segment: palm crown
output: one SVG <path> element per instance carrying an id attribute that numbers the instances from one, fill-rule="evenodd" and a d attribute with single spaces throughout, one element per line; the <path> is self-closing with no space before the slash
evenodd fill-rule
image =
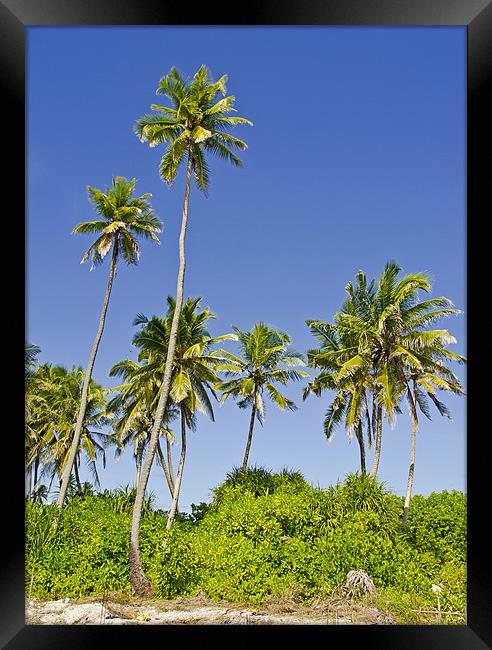
<path id="1" fill-rule="evenodd" d="M 301 353 L 286 350 L 291 338 L 286 333 L 280 332 L 262 323 L 257 323 L 250 332 L 233 328 L 241 347 L 242 358 L 226 353 L 227 362 L 219 365 L 217 369 L 234 378 L 217 384 L 215 388 L 222 391 L 221 402 L 225 401 L 230 396 L 235 398 L 240 408 L 251 406 L 251 415 L 248 436 L 241 470 L 246 471 L 252 440 L 255 418 L 262 424 L 265 412 L 263 395 L 265 390 L 274 403 L 281 408 L 293 410 L 297 408 L 293 401 L 281 394 L 273 384 L 279 383 L 285 385 L 292 380 L 298 380 L 308 375 L 303 371 L 288 367 L 305 365 Z"/>
<path id="2" fill-rule="evenodd" d="M 192 424 L 191 417 L 196 411 L 206 412 L 213 419 L 213 409 L 207 391 L 215 395 L 213 385 L 219 380 L 213 369 L 225 360 L 224 352 L 218 349 L 212 352 L 211 348 L 221 340 L 234 337 L 230 334 L 212 338 L 206 328 L 206 321 L 215 317 L 208 307 L 198 311 L 200 298 L 185 300 L 180 314 L 176 350 L 174 358 L 171 391 L 172 404 L 184 406 L 188 416 L 188 424 Z M 117 363 L 110 371 L 111 376 L 119 375 L 125 378 L 125 384 L 114 389 L 121 392 L 109 403 L 113 409 L 125 404 L 126 408 L 125 429 L 128 430 L 134 418 L 141 415 L 146 411 L 155 411 L 162 373 L 166 358 L 170 329 L 176 301 L 171 297 L 167 297 L 168 312 L 164 318 L 155 316 L 150 319 L 139 313 L 132 324 L 142 326 L 133 338 L 133 345 L 139 349 L 138 362 L 127 360 Z"/>
<path id="3" fill-rule="evenodd" d="M 238 399 L 238 406 L 244 408 L 254 404 L 258 419 L 262 421 L 264 414 L 264 404 L 263 395 L 265 390 L 274 403 L 281 408 L 293 410 L 297 408 L 293 401 L 280 394 L 274 384 L 286 385 L 289 381 L 296 380 L 308 376 L 306 372 L 288 367 L 305 365 L 303 355 L 294 351 L 286 350 L 291 338 L 286 333 L 280 332 L 262 323 L 257 323 L 251 331 L 242 331 L 236 327 L 233 328 L 241 347 L 242 358 L 226 353 L 227 363 L 219 365 L 217 369 L 234 378 L 217 384 L 215 388 L 222 391 L 221 402 L 231 396 Z"/>
<path id="4" fill-rule="evenodd" d="M 135 177 L 128 182 L 124 177 L 117 177 L 112 179 L 112 186 L 106 188 L 106 192 L 89 186 L 87 188 L 90 200 L 94 205 L 96 211 L 103 219 L 80 223 L 74 228 L 73 233 L 96 233 L 100 235 L 84 254 L 81 264 L 92 258 L 91 270 L 102 262 L 113 244 L 116 255 L 120 253 L 127 264 L 138 264 L 140 253 L 137 238 L 151 239 L 160 244 L 159 240 L 155 233 L 160 232 L 162 223 L 153 212 L 148 200 L 151 194 L 145 194 L 139 197 L 133 197 L 136 181 Z"/>
<path id="5" fill-rule="evenodd" d="M 161 144 L 167 144 L 167 149 L 160 162 L 160 175 L 163 181 L 171 185 L 176 177 L 178 169 L 188 152 L 194 177 L 198 188 L 206 193 L 209 182 L 209 170 L 204 154 L 211 153 L 231 162 L 235 166 L 242 166 L 242 162 L 235 154 L 233 149 L 243 150 L 247 148 L 246 142 L 229 134 L 230 128 L 240 124 L 253 125 L 248 119 L 229 115 L 234 111 L 235 96 L 226 96 L 226 87 L 227 75 L 223 75 L 218 81 L 214 81 L 209 70 L 203 64 L 191 80 L 185 80 L 174 66 L 160 81 L 156 94 L 165 95 L 171 100 L 172 107 L 151 104 L 152 114 L 148 114 L 137 120 L 134 130 L 142 142 L 147 142 L 152 147 Z"/>

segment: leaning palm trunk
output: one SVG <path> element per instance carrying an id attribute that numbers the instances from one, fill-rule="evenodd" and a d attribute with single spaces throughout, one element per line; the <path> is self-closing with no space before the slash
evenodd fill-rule
<path id="1" fill-rule="evenodd" d="M 406 524 L 408 516 L 411 496 L 412 492 L 414 476 L 416 442 L 416 436 L 418 429 L 418 419 L 415 402 L 415 398 L 412 394 L 409 387 L 407 385 L 407 396 L 410 407 L 412 422 L 410 462 L 406 495 L 404 503 L 404 511 L 402 519 L 403 524 Z"/>
<path id="2" fill-rule="evenodd" d="M 186 233 L 192 164 L 191 150 L 188 155 L 188 159 L 182 220 L 179 244 L 179 265 L 176 294 L 175 308 L 172 321 L 162 385 L 153 423 L 147 454 L 145 458 L 139 483 L 137 487 L 132 519 L 129 548 L 130 578 L 133 594 L 142 596 L 152 594 L 154 590 L 151 582 L 146 578 L 141 565 L 139 550 L 139 535 L 140 521 L 143 501 L 158 440 L 161 425 L 166 408 L 171 384 L 172 368 L 178 330 L 178 326 L 183 297 L 185 266 L 185 237 Z"/>
<path id="3" fill-rule="evenodd" d="M 69 455 L 64 470 L 59 495 L 57 501 L 57 506 L 62 509 L 65 498 L 76 455 L 78 450 L 88 399 L 89 386 L 92 374 L 93 367 L 104 328 L 105 320 L 115 273 L 118 252 L 117 247 L 117 241 L 115 238 L 113 248 L 113 253 L 108 282 L 96 337 L 94 341 L 84 379 L 82 390 L 80 405 Z"/>
<path id="4" fill-rule="evenodd" d="M 355 431 L 357 440 L 358 440 L 360 451 L 360 462 L 361 474 L 365 475 L 366 473 L 365 451 L 365 447 L 364 443 L 362 426 L 359 422 Z"/>
<path id="5" fill-rule="evenodd" d="M 371 478 L 375 479 L 378 471 L 381 451 L 382 433 L 382 407 L 378 405 L 376 420 L 376 441 L 373 462 L 370 474 Z"/>
<path id="6" fill-rule="evenodd" d="M 256 395 L 254 395 L 253 400 L 253 405 L 251 415 L 249 430 L 246 448 L 243 461 L 242 470 L 245 472 L 247 469 L 249 454 L 251 446 L 253 433 L 254 423 L 256 412 L 256 398 L 255 400 Z"/>
<path id="7" fill-rule="evenodd" d="M 181 427 L 182 439 L 180 459 L 179 460 L 173 497 L 171 507 L 166 525 L 166 530 L 170 529 L 176 516 L 178 505 L 179 495 L 185 461 L 186 451 L 186 422 L 184 410 L 181 411 Z"/>

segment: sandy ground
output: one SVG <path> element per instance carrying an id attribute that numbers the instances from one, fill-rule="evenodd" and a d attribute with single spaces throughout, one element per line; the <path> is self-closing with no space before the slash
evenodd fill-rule
<path id="1" fill-rule="evenodd" d="M 392 624 L 396 622 L 388 615 L 371 606 L 349 601 L 341 598 L 318 602 L 306 607 L 291 601 L 279 599 L 270 601 L 266 606 L 253 609 L 230 603 L 214 602 L 200 596 L 175 600 L 146 601 L 124 598 L 109 595 L 104 599 L 63 599 L 52 601 L 26 600 L 26 623 L 46 625 L 54 624 L 71 625 L 160 625 L 164 624 L 181 625 L 191 624 L 232 625 L 283 625 L 288 624 L 319 625 L 374 624 Z"/>

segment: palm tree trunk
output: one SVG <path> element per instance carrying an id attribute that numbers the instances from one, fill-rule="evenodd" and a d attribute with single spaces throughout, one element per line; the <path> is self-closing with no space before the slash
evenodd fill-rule
<path id="1" fill-rule="evenodd" d="M 133 594 L 143 596 L 152 594 L 154 590 L 152 583 L 146 578 L 140 561 L 139 544 L 139 535 L 141 512 L 145 493 L 156 448 L 161 425 L 166 408 L 171 384 L 172 370 L 180 315 L 183 298 L 185 267 L 185 241 L 188 213 L 188 207 L 192 167 L 192 158 L 191 151 L 189 151 L 187 168 L 181 229 L 179 241 L 179 266 L 177 282 L 175 308 L 172 321 L 165 367 L 160 394 L 156 410 L 147 453 L 143 466 L 141 478 L 137 488 L 136 496 L 133 511 L 129 547 L 130 580 Z"/>
<path id="2" fill-rule="evenodd" d="M 76 460 L 74 463 L 74 472 L 77 485 L 79 492 L 83 491 L 82 490 L 82 486 L 81 484 L 78 470 L 78 466 L 77 459 Z"/>
<path id="3" fill-rule="evenodd" d="M 69 455 L 66 465 L 64 469 L 62 482 L 59 495 L 57 501 L 57 506 L 61 509 L 63 505 L 70 477 L 78 449 L 82 428 L 87 406 L 88 398 L 89 384 L 91 379 L 93 367 L 104 328 L 105 320 L 115 273 L 118 253 L 117 239 L 115 239 L 113 245 L 113 253 L 109 277 L 97 332 L 91 352 L 83 383 L 80 405 Z"/>
<path id="4" fill-rule="evenodd" d="M 27 467 L 27 478 L 26 482 L 27 486 L 27 496 L 29 499 L 31 495 L 32 483 L 32 465 L 30 462 Z"/>
<path id="5" fill-rule="evenodd" d="M 251 414 L 249 430 L 246 448 L 245 451 L 242 468 L 242 471 L 246 472 L 247 470 L 248 461 L 252 440 L 254 426 L 254 422 L 256 413 L 256 391 L 253 397 L 253 405 Z"/>
<path id="6" fill-rule="evenodd" d="M 56 467 L 52 474 L 50 480 L 48 487 L 47 493 L 48 495 L 51 490 L 54 479 L 56 475 Z"/>
<path id="7" fill-rule="evenodd" d="M 39 459 L 37 456 L 34 461 L 34 474 L 33 479 L 34 491 L 37 491 L 38 487 L 38 483 Z"/>
<path id="8" fill-rule="evenodd" d="M 178 506 L 178 501 L 184 466 L 186 453 L 186 422 L 184 408 L 181 408 L 181 431 L 182 435 L 181 448 L 181 452 L 177 472 L 176 479 L 171 507 L 166 525 L 166 530 L 170 529 L 175 518 Z"/>
<path id="9" fill-rule="evenodd" d="M 415 401 L 415 394 L 413 397 L 409 386 L 407 384 L 407 397 L 410 407 L 412 423 L 411 443 L 410 462 L 406 495 L 404 503 L 404 511 L 401 523 L 406 524 L 408 516 L 411 496 L 413 486 L 415 461 L 416 443 L 416 436 L 418 429 L 418 419 Z"/>
<path id="10" fill-rule="evenodd" d="M 159 458 L 166 480 L 172 498 L 174 491 L 174 486 L 167 468 L 164 456 L 160 444 L 159 440 L 157 446 L 157 451 Z"/>
<path id="11" fill-rule="evenodd" d="M 37 457 L 34 462 L 34 466 L 33 487 L 33 494 L 37 494 L 39 489 L 41 480 L 41 476 L 39 474 L 39 467 L 40 461 L 38 457 Z"/>
<path id="12" fill-rule="evenodd" d="M 376 442 L 374 455 L 373 462 L 370 474 L 370 477 L 374 479 L 376 478 L 378 470 L 380 458 L 382 437 L 382 407 L 378 406 L 376 418 Z"/>
<path id="13" fill-rule="evenodd" d="M 168 436 L 166 436 L 166 449 L 168 464 L 170 478 L 172 486 L 172 494 L 174 491 L 174 473 L 172 461 L 171 448 L 171 444 Z"/>
<path id="14" fill-rule="evenodd" d="M 356 428 L 356 437 L 358 441 L 360 450 L 360 462 L 361 474 L 366 475 L 365 448 L 364 441 L 363 437 L 362 424 L 359 422 Z"/>

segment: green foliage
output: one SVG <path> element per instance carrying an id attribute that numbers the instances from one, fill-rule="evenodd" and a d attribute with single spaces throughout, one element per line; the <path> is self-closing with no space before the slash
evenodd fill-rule
<path id="1" fill-rule="evenodd" d="M 291 471 L 285 468 L 278 474 L 273 474 L 272 472 L 261 467 L 250 467 L 245 470 L 235 467 L 231 472 L 227 473 L 225 481 L 213 490 L 214 497 L 212 506 L 216 507 L 222 503 L 227 495 L 237 494 L 240 495 L 246 492 L 253 494 L 255 497 L 266 494 L 273 494 L 276 490 L 290 486 L 300 489 L 302 487 L 307 487 L 305 480 L 301 473 L 297 471 Z"/>
<path id="2" fill-rule="evenodd" d="M 437 493 L 433 492 L 426 498 L 417 495 L 413 498 L 406 528 L 412 545 L 419 548 L 423 551 L 431 552 L 442 561 L 450 561 L 457 560 L 465 563 L 466 555 L 466 495 L 457 491 Z"/>
<path id="3" fill-rule="evenodd" d="M 412 609 L 437 607 L 436 595 L 431 592 L 432 583 L 442 582 L 441 610 L 464 611 L 466 594 L 465 549 L 466 517 L 466 495 L 456 492 L 414 497 L 407 527 L 401 527 L 402 498 L 390 493 L 384 485 L 357 474 L 350 475 L 342 482 L 325 490 L 309 485 L 299 472 L 286 470 L 276 474 L 257 466 L 244 472 L 235 468 L 215 490 L 212 503 L 194 505 L 191 515 L 181 515 L 167 534 L 167 548 L 162 548 L 166 523 L 165 512 L 153 510 L 149 500 L 144 508 L 141 525 L 141 553 L 144 570 L 153 583 L 158 598 L 174 598 L 204 592 L 208 597 L 255 605 L 290 589 L 300 590 L 304 599 L 329 596 L 343 585 L 349 570 L 362 569 L 368 573 L 376 586 L 376 603 L 394 613 L 401 622 L 418 623 L 417 616 Z M 125 487 L 118 491 L 72 497 L 64 510 L 55 536 L 50 532 L 49 521 L 53 506 L 27 502 L 27 528 L 26 583 L 35 597 L 51 598 L 101 594 L 105 591 L 129 592 L 128 565 L 128 547 L 133 491 Z"/>
<path id="4" fill-rule="evenodd" d="M 244 150 L 248 147 L 245 142 L 229 134 L 232 127 L 242 124 L 253 125 L 248 119 L 229 115 L 234 109 L 235 96 L 226 96 L 226 74 L 214 81 L 210 72 L 203 64 L 197 71 L 192 79 L 187 79 L 174 67 L 160 81 L 156 93 L 165 96 L 170 100 L 171 106 L 151 105 L 152 114 L 145 115 L 136 122 L 134 130 L 139 139 L 153 147 L 157 145 L 166 144 L 166 150 L 161 160 L 159 168 L 161 179 L 172 186 L 180 166 L 188 155 L 192 171 L 198 188 L 206 194 L 209 183 L 209 170 L 206 158 L 210 155 L 218 156 L 235 166 L 242 167 L 242 162 L 234 153 L 235 149 Z"/>

